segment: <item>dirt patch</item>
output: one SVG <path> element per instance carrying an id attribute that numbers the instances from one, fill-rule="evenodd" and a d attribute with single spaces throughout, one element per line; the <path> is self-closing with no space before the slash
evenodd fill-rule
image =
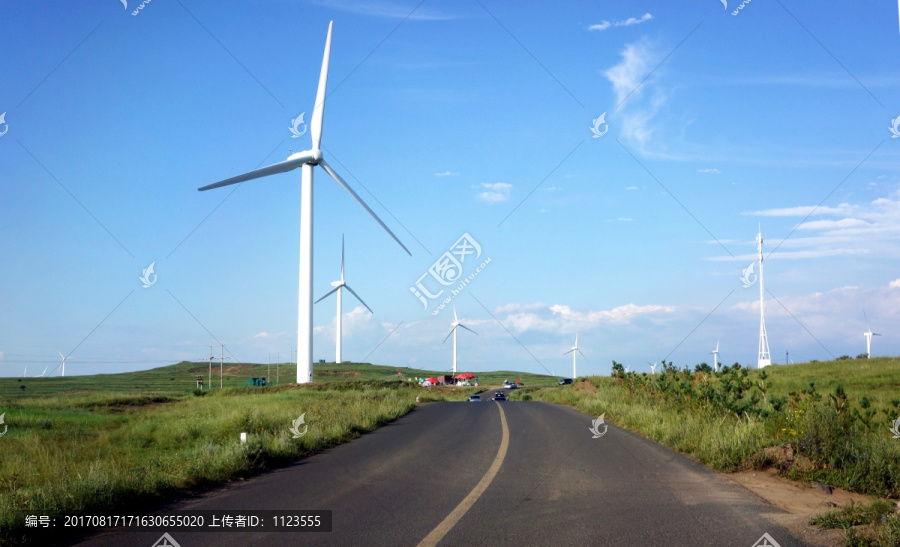
<path id="1" fill-rule="evenodd" d="M 253 365 L 232 365 L 224 368 L 225 374 L 232 374 L 238 372 L 247 370 L 253 368 L 257 367 Z"/>
<path id="2" fill-rule="evenodd" d="M 746 471 L 727 475 L 728 477 L 789 514 L 768 515 L 769 517 L 812 545 L 840 545 L 843 533 L 839 530 L 825 530 L 809 525 L 809 520 L 812 516 L 832 510 L 839 509 L 850 503 L 871 503 L 874 498 L 840 489 L 809 483 L 797 482 L 777 475 L 775 468 L 762 471 Z"/>
<path id="3" fill-rule="evenodd" d="M 323 371 L 318 371 L 314 374 L 321 376 L 351 377 L 359 376 L 362 374 L 358 371 L 350 370 L 342 371 L 327 370 Z"/>
<path id="4" fill-rule="evenodd" d="M 595 393 L 599 390 L 593 383 L 586 381 L 582 382 L 577 382 L 574 387 L 575 391 L 582 391 L 588 393 Z"/>

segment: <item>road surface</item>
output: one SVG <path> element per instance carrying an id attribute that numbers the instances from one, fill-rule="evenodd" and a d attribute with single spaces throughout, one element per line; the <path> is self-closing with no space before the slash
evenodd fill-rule
<path id="1" fill-rule="evenodd" d="M 208 546 L 355 545 L 415 546 L 434 545 L 680 545 L 754 546 L 766 532 L 781 547 L 804 544 L 769 518 L 784 513 L 737 484 L 652 441 L 612 426 L 598 439 L 589 430 L 592 418 L 570 408 L 541 402 L 431 403 L 355 441 L 315 455 L 291 466 L 168 507 L 166 511 L 210 509 L 231 510 L 283 509 L 332 510 L 332 532 L 278 533 L 242 532 L 223 533 L 170 531 L 170 536 L 182 547 Z M 112 531 L 80 543 L 90 547 L 153 546 L 162 531 Z"/>

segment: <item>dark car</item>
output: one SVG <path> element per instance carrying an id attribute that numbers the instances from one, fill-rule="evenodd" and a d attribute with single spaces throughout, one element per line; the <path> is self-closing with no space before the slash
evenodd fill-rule
<path id="1" fill-rule="evenodd" d="M 493 398 L 493 400 L 498 401 L 506 401 L 506 396 L 501 393 L 497 393 Z"/>
<path id="2" fill-rule="evenodd" d="M 572 379 L 566 378 L 558 381 L 558 384 L 561 385 L 571 384 L 572 383 Z"/>

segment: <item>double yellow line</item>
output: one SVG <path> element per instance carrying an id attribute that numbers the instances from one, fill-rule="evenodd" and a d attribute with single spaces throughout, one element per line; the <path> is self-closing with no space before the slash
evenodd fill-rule
<path id="1" fill-rule="evenodd" d="M 418 544 L 418 547 L 432 547 L 437 545 L 444 537 L 458 522 L 482 495 L 486 490 L 500 469 L 507 453 L 509 442 L 509 430 L 504 411 L 501 404 L 495 401 L 500 413 L 502 429 L 502 440 L 497 454 L 489 469 L 479 482 L 442 522 Z"/>

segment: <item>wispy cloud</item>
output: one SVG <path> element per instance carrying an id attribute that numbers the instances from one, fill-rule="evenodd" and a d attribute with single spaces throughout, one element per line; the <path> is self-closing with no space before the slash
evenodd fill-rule
<path id="1" fill-rule="evenodd" d="M 444 171 L 442 172 L 436 172 L 433 176 L 440 177 L 455 176 L 460 174 L 458 172 Z"/>
<path id="2" fill-rule="evenodd" d="M 260 332 L 253 336 L 254 339 L 259 338 L 265 338 L 269 337 L 269 333 L 268 333 L 264 331 L 262 332 Z"/>
<path id="3" fill-rule="evenodd" d="M 859 255 L 877 256 L 881 259 L 900 257 L 900 192 L 895 191 L 888 197 L 882 197 L 863 204 L 842 203 L 836 206 L 823 206 L 807 205 L 751 211 L 741 214 L 751 216 L 785 218 L 797 217 L 798 223 L 792 228 L 793 232 L 787 239 L 782 240 L 772 235 L 767 238 L 772 248 L 779 247 L 774 256 L 781 259 L 789 258 L 798 259 Z M 723 261 L 752 259 L 751 254 L 734 257 L 715 257 L 710 260 Z"/>
<path id="4" fill-rule="evenodd" d="M 720 170 L 716 168 L 711 168 L 707 169 L 698 169 L 697 171 L 698 173 L 707 174 L 721 174 Z"/>
<path id="5" fill-rule="evenodd" d="M 621 53 L 621 62 L 605 71 L 604 76 L 612 83 L 619 107 L 616 112 L 622 123 L 622 135 L 626 140 L 638 145 L 643 150 L 648 140 L 654 132 L 651 122 L 666 100 L 666 94 L 656 83 L 657 72 L 648 77 L 661 58 L 659 54 L 647 39 L 643 39 L 627 45 Z"/>
<path id="6" fill-rule="evenodd" d="M 889 283 L 889 287 L 892 288 L 900 288 L 900 278 L 899 278 L 895 280 L 894 280 Z M 2 352 L 0 352 L 0 356 L 2 356 Z"/>
<path id="7" fill-rule="evenodd" d="M 654 17 L 649 13 L 646 13 L 639 18 L 631 17 L 625 20 L 611 22 L 606 20 L 601 21 L 601 23 L 588 26 L 588 30 L 593 31 L 602 31 L 614 27 L 630 26 L 642 23 L 650 20 Z"/>
<path id="8" fill-rule="evenodd" d="M 549 306 L 542 303 L 532 304 L 510 304 L 497 308 L 495 314 L 506 316 L 500 320 L 506 325 L 518 332 L 534 331 L 553 332 L 574 332 L 578 330 L 586 331 L 602 325 L 617 324 L 627 324 L 640 317 L 646 316 L 651 317 L 656 315 L 674 312 L 675 308 L 671 306 L 655 305 L 639 305 L 630 303 L 607 310 L 577 311 L 567 305 L 557 304 Z"/>
<path id="9" fill-rule="evenodd" d="M 509 199 L 512 187 L 512 184 L 501 182 L 495 183 L 484 183 L 476 188 L 485 189 L 478 194 L 478 198 L 486 202 L 491 204 L 503 202 Z"/>
<path id="10" fill-rule="evenodd" d="M 402 4 L 393 2 L 354 0 L 312 0 L 313 4 L 324 7 L 331 8 L 359 15 L 387 18 L 427 21 L 436 21 L 454 19 L 458 17 L 426 8 L 416 8 L 416 2 L 411 2 Z"/>

